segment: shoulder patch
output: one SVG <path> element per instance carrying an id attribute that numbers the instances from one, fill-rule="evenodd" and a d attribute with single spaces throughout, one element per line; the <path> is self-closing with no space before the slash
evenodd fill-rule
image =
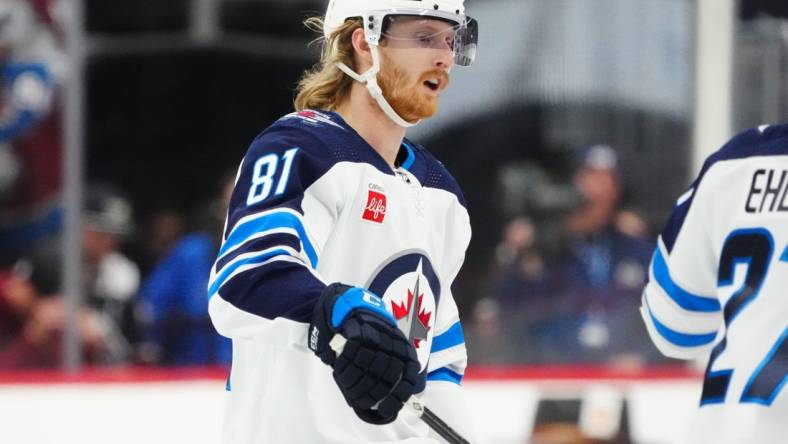
<path id="1" fill-rule="evenodd" d="M 329 125 L 344 130 L 345 128 L 341 125 L 333 121 L 330 115 L 322 112 L 311 110 L 304 110 L 291 113 L 281 118 L 282 121 L 291 120 L 298 120 L 308 125 L 314 126 Z"/>

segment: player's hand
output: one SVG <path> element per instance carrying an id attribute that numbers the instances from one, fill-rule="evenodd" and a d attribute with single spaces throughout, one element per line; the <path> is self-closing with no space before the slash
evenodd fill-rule
<path id="1" fill-rule="evenodd" d="M 414 348 L 397 326 L 391 314 L 387 312 L 382 299 L 365 290 L 341 284 L 332 284 L 326 288 L 315 307 L 309 330 L 308 345 L 322 361 L 333 368 L 333 377 L 347 402 L 362 420 L 375 424 L 386 424 L 395 420 L 404 403 L 413 393 L 420 366 Z M 329 344 L 335 334 L 340 334 L 347 340 L 339 356 Z"/>

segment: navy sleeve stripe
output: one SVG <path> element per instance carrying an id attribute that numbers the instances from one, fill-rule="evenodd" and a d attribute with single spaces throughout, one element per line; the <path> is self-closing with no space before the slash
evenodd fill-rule
<path id="1" fill-rule="evenodd" d="M 449 328 L 446 332 L 434 337 L 432 341 L 431 352 L 432 353 L 438 352 L 464 343 L 464 334 L 460 322 L 458 321 Z"/>
<path id="2" fill-rule="evenodd" d="M 261 265 L 265 262 L 274 257 L 282 255 L 291 256 L 289 252 L 282 248 L 278 248 L 259 253 L 243 259 L 235 261 L 229 264 L 220 271 L 210 285 L 208 290 L 209 300 L 217 293 L 219 289 L 231 276 L 235 271 L 242 267 L 249 265 Z"/>
<path id="3" fill-rule="evenodd" d="M 669 328 L 660 322 L 654 315 L 648 303 L 647 299 L 644 299 L 650 317 L 658 333 L 667 341 L 677 346 L 684 347 L 695 347 L 709 344 L 713 342 L 717 335 L 716 332 L 701 334 L 690 334 L 678 332 Z"/>
<path id="4" fill-rule="evenodd" d="M 290 229 L 279 229 L 267 232 L 260 235 L 254 235 L 246 241 L 233 250 L 229 251 L 216 261 L 216 271 L 220 270 L 241 255 L 259 251 L 267 250 L 278 247 L 288 247 L 295 251 L 302 252 L 301 242 L 296 232 Z"/>
<path id="5" fill-rule="evenodd" d="M 682 308 L 686 310 L 701 312 L 713 312 L 720 311 L 721 307 L 719 302 L 716 298 L 696 295 L 683 289 L 671 279 L 669 270 L 659 247 L 657 245 L 652 261 L 652 269 L 655 279 L 658 284 L 670 297 L 670 298 Z"/>
<path id="6" fill-rule="evenodd" d="M 288 256 L 278 256 L 258 266 L 245 270 L 230 279 L 219 289 L 218 296 L 240 310 L 268 319 L 281 317 L 298 322 L 309 323 L 313 312 L 315 303 L 325 288 L 325 284 L 300 262 Z"/>
<path id="7" fill-rule="evenodd" d="M 301 217 L 290 211 L 274 210 L 275 211 L 258 214 L 246 220 L 241 220 L 228 236 L 221 248 L 219 254 L 220 259 L 225 254 L 231 250 L 238 247 L 251 237 L 257 235 L 261 232 L 277 229 L 286 228 L 290 228 L 297 232 L 312 267 L 317 268 L 318 257 L 315 249 L 310 241 L 303 224 Z"/>
<path id="8" fill-rule="evenodd" d="M 428 373 L 427 378 L 428 381 L 446 381 L 454 383 L 458 385 L 461 383 L 463 376 L 447 368 L 444 367 Z"/>
<path id="9" fill-rule="evenodd" d="M 687 199 L 680 199 L 669 218 L 661 234 L 662 239 L 667 251 L 670 253 L 674 246 L 677 238 L 685 221 L 694 200 L 695 191 L 695 187 L 699 181 L 696 182 L 691 189 L 692 192 Z"/>

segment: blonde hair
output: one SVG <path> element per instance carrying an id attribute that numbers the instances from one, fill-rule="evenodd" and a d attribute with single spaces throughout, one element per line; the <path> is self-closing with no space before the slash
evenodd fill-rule
<path id="1" fill-rule="evenodd" d="M 303 75 L 298 84 L 294 101 L 294 106 L 297 111 L 312 109 L 335 110 L 346 98 L 349 94 L 353 80 L 337 68 L 337 63 L 343 63 L 350 67 L 355 69 L 352 35 L 355 30 L 363 27 L 361 19 L 350 19 L 342 25 L 327 39 L 320 37 L 323 47 L 320 61 Z M 313 17 L 306 20 L 303 24 L 309 29 L 322 32 L 323 26 L 323 18 Z"/>

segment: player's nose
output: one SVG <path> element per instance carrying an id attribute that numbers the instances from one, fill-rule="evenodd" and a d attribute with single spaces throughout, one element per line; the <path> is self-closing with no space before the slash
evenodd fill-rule
<path id="1" fill-rule="evenodd" d="M 441 49 L 434 52 L 436 53 L 434 57 L 433 64 L 436 68 L 445 70 L 448 72 L 454 65 L 454 54 L 453 50 L 449 49 Z"/>

